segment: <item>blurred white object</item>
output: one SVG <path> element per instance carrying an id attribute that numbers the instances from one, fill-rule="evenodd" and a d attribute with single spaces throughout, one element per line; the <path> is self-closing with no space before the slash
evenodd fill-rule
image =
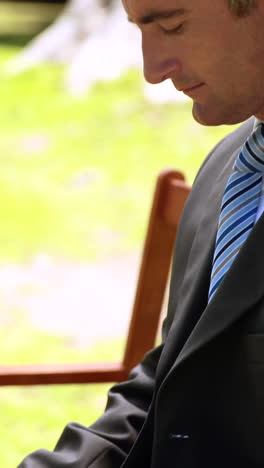
<path id="1" fill-rule="evenodd" d="M 142 68 L 142 59 L 140 51 L 141 47 L 141 40 L 139 30 L 132 24 L 128 22 L 121 3 L 117 3 L 104 23 L 97 29 L 96 33 L 89 36 L 83 41 L 70 64 L 66 78 L 66 86 L 73 96 L 81 96 L 90 89 L 91 85 L 98 81 L 106 81 L 115 79 L 121 76 L 124 72 L 130 68 Z"/>
<path id="2" fill-rule="evenodd" d="M 177 91 L 170 80 L 167 80 L 159 84 L 154 85 L 146 83 L 144 87 L 144 95 L 147 100 L 155 104 L 167 103 L 172 102 L 186 102 L 190 99 L 186 95 L 181 92 Z"/>

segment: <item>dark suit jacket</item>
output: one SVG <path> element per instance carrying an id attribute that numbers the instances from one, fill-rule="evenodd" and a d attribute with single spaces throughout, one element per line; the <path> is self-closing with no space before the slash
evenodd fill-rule
<path id="1" fill-rule="evenodd" d="M 171 284 L 168 314 L 163 327 L 163 344 L 149 353 L 145 358 L 132 372 L 128 381 L 114 386 L 110 392 L 106 413 L 89 428 L 73 423 L 66 427 L 53 453 L 41 450 L 27 457 L 19 468 L 120 468 L 183 468 L 264 467 L 264 219 L 263 215 L 257 223 L 211 302 L 207 306 L 207 298 L 214 245 L 222 195 L 235 158 L 241 146 L 251 132 L 254 122 L 253 117 L 216 146 L 204 163 L 197 177 L 185 208 L 177 238 Z"/>

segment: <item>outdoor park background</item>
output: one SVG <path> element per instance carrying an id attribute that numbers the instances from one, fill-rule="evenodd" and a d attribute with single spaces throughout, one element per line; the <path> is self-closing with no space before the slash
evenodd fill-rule
<path id="1" fill-rule="evenodd" d="M 42 25 L 40 19 L 40 4 L 27 4 L 24 11 L 20 0 L 19 7 L 0 1 L 0 86 L 1 92 L 0 137 L 0 364 L 81 361 L 117 360 L 121 357 L 124 334 L 132 301 L 138 261 L 144 236 L 154 181 L 158 173 L 165 168 L 176 168 L 182 170 L 191 184 L 204 157 L 217 141 L 231 129 L 226 127 L 206 128 L 195 123 L 191 116 L 191 102 L 156 104 L 148 102 L 143 94 L 142 78 L 139 70 L 130 70 L 114 81 L 106 83 L 98 82 L 86 96 L 76 99 L 67 94 L 62 84 L 64 69 L 63 65 L 45 64 L 13 77 L 7 77 L 3 71 L 4 63 L 18 53 Z M 0 388 L 1 436 L 1 467 L 13 468 L 31 451 L 41 447 L 52 449 L 66 423 L 73 420 L 88 426 L 103 411 L 108 385 L 65 386 L 20 388 Z M 17 25 L 23 23 L 23 11 L 30 12 L 31 28 L 25 30 Z"/>

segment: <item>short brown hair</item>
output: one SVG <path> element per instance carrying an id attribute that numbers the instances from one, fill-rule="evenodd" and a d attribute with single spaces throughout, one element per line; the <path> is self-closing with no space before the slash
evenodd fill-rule
<path id="1" fill-rule="evenodd" d="M 252 8 L 256 6 L 257 2 L 257 0 L 228 0 L 229 6 L 232 11 L 238 16 L 243 16 L 247 15 Z"/>

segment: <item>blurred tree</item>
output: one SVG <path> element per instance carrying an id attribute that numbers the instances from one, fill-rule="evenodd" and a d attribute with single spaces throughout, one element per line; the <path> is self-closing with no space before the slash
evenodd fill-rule
<path id="1" fill-rule="evenodd" d="M 132 67 L 142 67 L 142 59 L 140 53 L 140 34 L 138 29 L 132 24 L 128 22 L 120 0 L 68 0 L 61 13 L 52 25 L 30 42 L 26 48 L 16 57 L 6 65 L 6 72 L 10 74 L 16 74 L 41 63 L 51 62 L 68 64 L 65 80 L 66 89 L 74 96 L 81 96 L 89 90 L 93 83 L 99 80 L 110 80 L 119 77 L 123 72 Z M 171 84 L 166 82 L 160 88 L 158 93 L 146 85 L 145 90 L 146 97 L 151 100 L 162 102 L 172 100 L 179 100 L 186 99 L 181 93 L 176 93 Z"/>
<path id="2" fill-rule="evenodd" d="M 69 0 L 54 23 L 30 42 L 20 54 L 7 64 L 6 69 L 10 74 L 16 74 L 44 62 L 64 63 L 69 64 L 69 72 L 66 81 L 72 92 L 77 93 L 84 91 L 93 80 L 116 77 L 127 66 L 139 65 L 140 61 L 138 57 L 138 35 L 135 27 L 128 23 L 119 0 Z M 132 52 L 137 49 L 137 54 Z"/>

